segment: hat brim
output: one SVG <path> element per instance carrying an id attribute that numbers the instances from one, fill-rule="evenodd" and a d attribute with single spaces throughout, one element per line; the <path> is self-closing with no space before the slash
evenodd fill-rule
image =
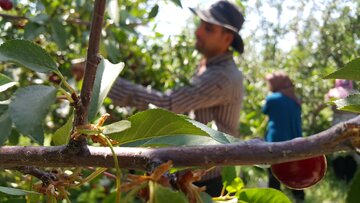
<path id="1" fill-rule="evenodd" d="M 189 8 L 192 12 L 202 20 L 209 23 L 221 26 L 228 29 L 233 32 L 234 36 L 234 39 L 231 45 L 234 49 L 240 53 L 240 54 L 244 52 L 244 44 L 242 38 L 236 30 L 237 29 L 229 25 L 223 23 L 214 18 L 211 14 L 209 10 L 202 10 L 195 8 Z"/>

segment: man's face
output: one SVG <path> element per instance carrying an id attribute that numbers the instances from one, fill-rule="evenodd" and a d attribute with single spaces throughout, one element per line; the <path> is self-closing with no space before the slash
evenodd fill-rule
<path id="1" fill-rule="evenodd" d="M 231 33 L 224 30 L 224 28 L 218 25 L 208 23 L 204 21 L 201 21 L 200 25 L 198 27 L 195 32 L 196 38 L 196 42 L 195 46 L 198 51 L 203 54 L 206 58 L 210 58 L 226 51 L 232 41 L 233 37 Z"/>

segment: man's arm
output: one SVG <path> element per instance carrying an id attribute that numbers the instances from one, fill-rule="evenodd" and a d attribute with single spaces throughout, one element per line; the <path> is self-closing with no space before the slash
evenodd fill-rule
<path id="1" fill-rule="evenodd" d="M 119 78 L 114 85 L 109 94 L 110 97 L 116 105 L 123 106 L 133 106 L 142 110 L 146 109 L 150 103 L 155 105 L 172 111 L 176 113 L 180 113 L 189 112 L 189 111 L 223 104 L 230 102 L 232 98 L 232 91 L 233 91 L 228 78 L 219 71 L 214 71 L 205 73 L 202 75 L 190 86 L 183 87 L 168 94 L 166 94 L 138 85 L 133 84 L 125 79 Z"/>

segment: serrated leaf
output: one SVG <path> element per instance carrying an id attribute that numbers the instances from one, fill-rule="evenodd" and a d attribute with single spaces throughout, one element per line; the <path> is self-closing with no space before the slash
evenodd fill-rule
<path id="1" fill-rule="evenodd" d="M 182 115 L 177 115 L 186 120 L 187 120 L 197 127 L 206 132 L 210 137 L 191 135 L 178 135 L 164 136 L 145 139 L 140 140 L 136 140 L 136 141 L 123 144 L 120 146 L 129 147 L 150 147 L 181 146 L 194 146 L 207 145 L 226 144 L 233 143 L 241 141 L 241 140 L 237 138 L 219 131 L 214 130 L 206 125 L 196 121 L 190 119 L 186 116 Z"/>
<path id="2" fill-rule="evenodd" d="M 157 5 L 155 5 L 151 10 L 148 16 L 149 19 L 151 19 L 157 16 L 159 10 L 159 6 Z"/>
<path id="3" fill-rule="evenodd" d="M 128 118 L 131 123 L 131 128 L 128 129 L 122 132 L 109 135 L 108 136 L 117 141 L 123 143 L 144 139 L 158 137 L 162 136 L 177 135 L 195 135 L 208 136 L 208 134 L 202 130 L 195 126 L 190 122 L 182 117 L 163 109 L 150 109 L 145 111 L 138 113 Z"/>
<path id="4" fill-rule="evenodd" d="M 39 194 L 39 193 L 31 191 L 24 190 L 15 188 L 5 187 L 0 186 L 0 192 L 2 192 L 6 194 L 12 195 L 23 196 L 21 195 L 32 194 Z"/>
<path id="5" fill-rule="evenodd" d="M 360 169 L 358 169 L 353 179 L 352 179 L 350 187 L 347 194 L 346 201 L 348 203 L 357 203 L 359 201 L 360 197 Z"/>
<path id="6" fill-rule="evenodd" d="M 240 194 L 238 198 L 240 201 L 251 202 L 257 202 L 276 203 L 291 203 L 290 199 L 284 194 L 278 190 L 270 188 L 252 188 L 250 189 L 243 189 Z"/>
<path id="7" fill-rule="evenodd" d="M 174 4 L 182 8 L 181 0 L 171 0 Z"/>
<path id="8" fill-rule="evenodd" d="M 342 68 L 324 77 L 324 79 L 343 79 L 360 81 L 360 58 L 358 58 L 353 60 L 348 63 Z"/>
<path id="9" fill-rule="evenodd" d="M 66 123 L 61 127 L 58 129 L 57 129 L 52 138 L 53 143 L 56 145 L 60 145 L 67 144 L 70 138 L 70 134 L 73 126 L 73 117 L 74 119 L 73 113 L 68 119 Z"/>
<path id="10" fill-rule="evenodd" d="M 131 127 L 131 122 L 130 122 L 126 120 L 122 120 L 117 122 L 116 122 L 109 125 L 103 126 L 103 134 L 108 135 L 106 134 L 111 134 L 121 132 Z"/>
<path id="11" fill-rule="evenodd" d="M 118 0 L 109 0 L 107 6 L 108 4 L 107 8 L 108 14 L 111 19 L 116 23 L 114 24 L 118 24 L 120 19 L 120 7 L 118 3 Z"/>
<path id="12" fill-rule="evenodd" d="M 169 202 L 176 203 L 187 203 L 188 201 L 186 197 L 183 192 L 171 190 L 170 188 L 164 187 L 158 184 L 154 183 L 155 184 L 154 195 L 154 202 L 159 203 L 171 203 Z"/>
<path id="13" fill-rule="evenodd" d="M 343 99 L 335 100 L 334 102 L 339 110 L 349 111 L 351 112 L 360 113 L 360 94 L 352 94 Z"/>
<path id="14" fill-rule="evenodd" d="M 91 101 L 90 102 L 88 121 L 89 119 L 90 121 L 94 119 L 103 102 L 111 88 L 111 87 L 122 70 L 124 66 L 124 63 L 113 64 L 108 61 L 109 60 L 103 59 L 102 59 L 98 67 L 94 84 Z"/>
<path id="15" fill-rule="evenodd" d="M 18 89 L 13 96 L 10 103 L 9 108 L 9 112 L 12 120 L 16 127 L 22 134 L 30 136 L 39 135 L 40 131 L 35 131 L 41 126 L 44 119 L 48 112 L 49 106 L 55 102 L 56 94 L 56 88 L 52 87 L 40 85 L 36 85 Z M 44 138 L 36 140 L 39 141 Z"/>
<path id="16" fill-rule="evenodd" d="M 0 115 L 0 146 L 2 146 L 11 134 L 12 124 L 11 118 L 10 117 L 8 113 L 8 111 L 6 111 Z"/>
<path id="17" fill-rule="evenodd" d="M 13 86 L 17 84 L 16 82 L 13 82 L 13 80 L 5 75 L 0 73 L 0 92 L 2 92 Z"/>
<path id="18" fill-rule="evenodd" d="M 67 46 L 66 39 L 67 41 L 67 34 L 65 30 L 64 26 L 61 22 L 57 20 L 53 20 L 51 23 L 52 37 L 56 43 L 58 47 L 62 50 L 64 50 Z"/>
<path id="19" fill-rule="evenodd" d="M 45 50 L 39 46 L 29 41 L 25 40 L 10 40 L 0 45 L 0 61 L 7 61 L 17 63 L 25 67 L 37 72 L 45 73 L 53 71 L 58 72 L 57 66 L 55 62 Z"/>

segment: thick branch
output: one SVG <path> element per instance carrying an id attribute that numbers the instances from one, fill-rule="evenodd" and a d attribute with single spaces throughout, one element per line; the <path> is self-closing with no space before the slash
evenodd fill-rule
<path id="1" fill-rule="evenodd" d="M 134 148 L 116 147 L 115 151 L 118 157 L 121 168 L 138 169 L 146 169 L 147 166 L 155 162 L 164 162 L 168 160 L 172 160 L 175 166 L 202 166 L 225 165 L 240 165 L 271 164 L 311 157 L 323 154 L 327 154 L 345 150 L 346 151 L 360 148 L 360 116 L 346 122 L 337 125 L 320 133 L 304 138 L 297 138 L 290 141 L 273 143 L 268 143 L 258 139 L 255 139 L 234 144 L 205 146 L 183 147 L 151 148 Z M 84 147 L 79 153 L 75 154 L 70 153 L 66 150 L 66 146 L 46 147 L 37 147 L 5 146 L 0 148 L 0 167 L 7 168 L 17 166 L 60 167 L 78 167 L 82 166 L 105 167 L 115 167 L 110 149 L 106 147 Z"/>

